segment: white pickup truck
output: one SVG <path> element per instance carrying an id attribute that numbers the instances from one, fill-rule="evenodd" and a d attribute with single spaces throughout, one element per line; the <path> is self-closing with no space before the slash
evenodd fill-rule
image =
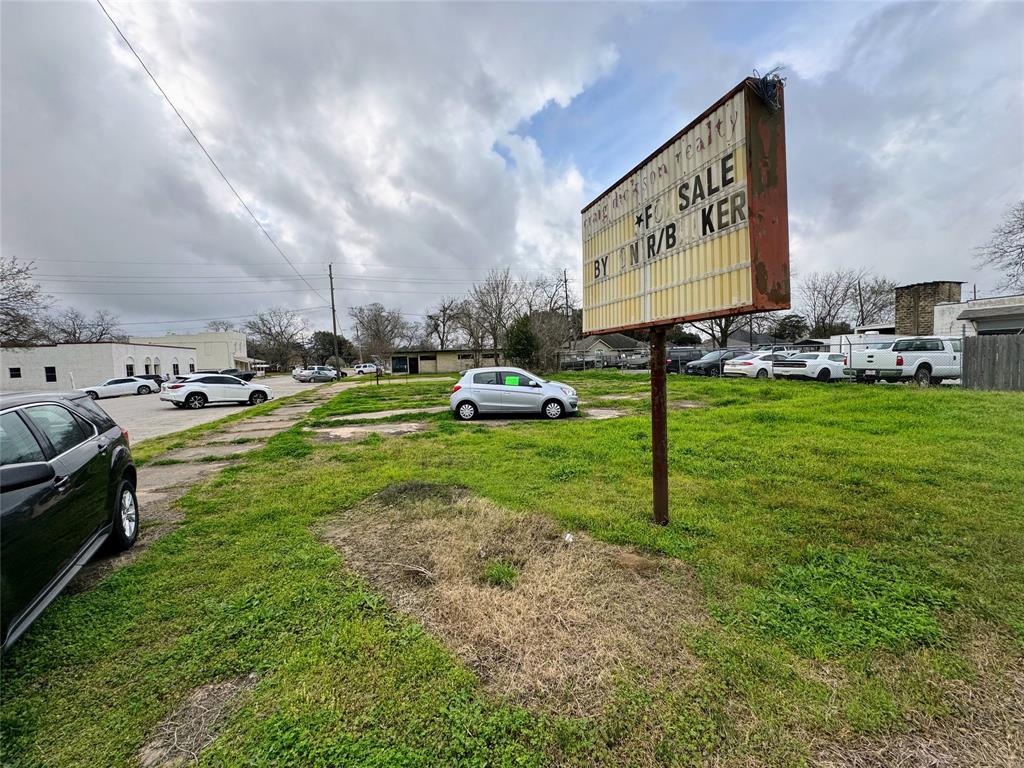
<path id="1" fill-rule="evenodd" d="M 854 351 L 849 355 L 849 364 L 845 370 L 845 374 L 859 381 L 871 382 L 881 380 L 892 382 L 915 380 L 921 387 L 939 383 L 945 379 L 958 379 L 961 375 L 961 337 L 921 337 L 898 338 L 889 349 L 870 349 Z"/>

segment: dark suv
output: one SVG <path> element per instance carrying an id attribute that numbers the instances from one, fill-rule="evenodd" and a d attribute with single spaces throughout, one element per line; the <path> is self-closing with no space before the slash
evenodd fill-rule
<path id="1" fill-rule="evenodd" d="M 0 641 L 5 651 L 29 626 L 103 544 L 117 552 L 133 546 L 138 532 L 138 507 L 135 490 L 137 477 L 126 434 L 101 408 L 83 393 L 0 395 Z"/>
<path id="2" fill-rule="evenodd" d="M 666 368 L 667 372 L 679 374 L 684 373 L 687 364 L 700 359 L 705 353 L 704 351 L 696 348 L 678 347 L 666 350 L 666 355 L 667 359 Z"/>

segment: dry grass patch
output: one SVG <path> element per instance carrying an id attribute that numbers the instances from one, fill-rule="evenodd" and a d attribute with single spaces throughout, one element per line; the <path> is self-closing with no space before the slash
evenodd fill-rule
<path id="1" fill-rule="evenodd" d="M 192 692 L 182 706 L 159 724 L 152 737 L 139 751 L 138 760 L 141 768 L 174 768 L 198 762 L 200 752 L 215 740 L 218 731 L 230 714 L 240 705 L 243 694 L 256 685 L 257 677 L 254 673 L 250 675 L 200 687 Z"/>
<path id="2" fill-rule="evenodd" d="M 967 654 L 975 671 L 973 681 L 949 680 L 939 682 L 950 708 L 949 716 L 937 719 L 911 714 L 903 732 L 884 738 L 854 741 L 844 744 L 826 744 L 815 751 L 813 764 L 825 768 L 1024 768 L 1024 660 L 1006 639 L 984 634 L 975 639 Z"/>
<path id="3" fill-rule="evenodd" d="M 706 621 L 701 594 L 691 571 L 683 563 L 595 541 L 582 533 L 567 534 L 545 515 L 516 515 L 458 488 L 412 483 L 392 486 L 327 523 L 322 537 L 343 553 L 348 566 L 363 576 L 400 610 L 414 617 L 439 638 L 475 672 L 489 691 L 529 706 L 573 716 L 598 715 L 612 686 L 626 678 L 672 687 L 686 684 L 697 663 L 683 645 L 687 630 Z"/>

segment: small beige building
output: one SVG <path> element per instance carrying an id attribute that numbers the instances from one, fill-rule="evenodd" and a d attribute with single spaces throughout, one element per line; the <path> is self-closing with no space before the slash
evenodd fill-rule
<path id="1" fill-rule="evenodd" d="M 454 349 L 443 350 L 423 349 L 402 349 L 394 351 L 390 359 L 390 369 L 394 374 L 442 373 L 455 373 L 471 368 L 498 365 L 502 359 L 502 351 L 498 350 L 496 357 L 494 350 Z"/>
<path id="2" fill-rule="evenodd" d="M 237 331 L 224 331 L 189 334 L 170 333 L 164 336 L 148 337 L 131 337 L 130 341 L 134 343 L 175 345 L 195 348 L 198 358 L 197 369 L 221 369 L 236 368 L 242 370 L 250 370 L 256 361 L 247 355 L 247 339 L 245 334 Z"/>

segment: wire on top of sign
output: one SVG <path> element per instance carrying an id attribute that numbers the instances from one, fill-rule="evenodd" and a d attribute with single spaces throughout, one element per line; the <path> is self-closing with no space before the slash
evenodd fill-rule
<path id="1" fill-rule="evenodd" d="M 762 76 L 757 69 L 752 70 L 756 79 L 755 90 L 770 112 L 775 113 L 782 109 L 781 95 L 786 79 L 778 73 L 784 68 L 780 66 L 772 69 Z"/>

